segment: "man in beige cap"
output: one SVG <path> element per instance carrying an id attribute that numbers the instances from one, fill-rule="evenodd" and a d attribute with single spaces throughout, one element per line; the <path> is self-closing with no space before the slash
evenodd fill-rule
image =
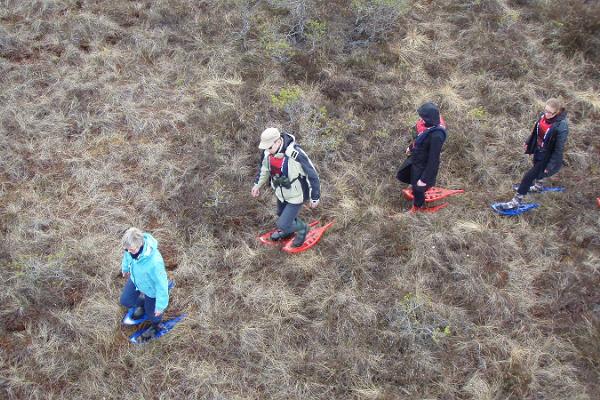
<path id="1" fill-rule="evenodd" d="M 263 150 L 260 168 L 251 191 L 253 197 L 259 197 L 261 186 L 270 181 L 271 186 L 275 192 L 277 200 L 278 230 L 270 236 L 273 241 L 285 239 L 296 233 L 293 243 L 293 247 L 299 247 L 303 244 L 309 229 L 307 224 L 297 217 L 304 202 L 310 200 L 310 205 L 313 209 L 318 205 L 320 197 L 320 181 L 317 172 L 309 158 L 296 142 L 294 136 L 286 133 L 282 133 L 276 128 L 267 128 L 262 132 L 259 149 Z"/>

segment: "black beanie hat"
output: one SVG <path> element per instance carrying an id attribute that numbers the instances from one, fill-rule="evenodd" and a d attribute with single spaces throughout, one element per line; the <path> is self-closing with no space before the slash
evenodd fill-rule
<path id="1" fill-rule="evenodd" d="M 418 108 L 417 112 L 421 118 L 425 121 L 425 125 L 428 127 L 436 126 L 440 124 L 440 115 L 438 107 L 434 103 L 430 102 L 426 102 Z"/>

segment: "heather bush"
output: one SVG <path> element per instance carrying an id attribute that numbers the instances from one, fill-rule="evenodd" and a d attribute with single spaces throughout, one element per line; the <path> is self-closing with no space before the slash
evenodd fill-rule
<path id="1" fill-rule="evenodd" d="M 548 36 L 547 40 L 552 44 L 556 46 L 568 55 L 572 55 L 576 52 L 582 52 L 586 58 L 595 63 L 600 62 L 600 6 L 597 2 L 582 0 L 571 0 L 553 4 L 546 4 L 543 9 L 543 14 L 546 19 L 548 28 Z"/>

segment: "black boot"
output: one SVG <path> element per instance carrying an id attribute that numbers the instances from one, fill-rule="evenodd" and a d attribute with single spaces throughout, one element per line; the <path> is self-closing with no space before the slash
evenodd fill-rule
<path id="1" fill-rule="evenodd" d="M 153 323 L 140 337 L 141 341 L 145 342 L 155 338 L 156 334 L 160 332 L 164 327 L 161 322 L 157 322 L 159 323 Z"/>
<path id="2" fill-rule="evenodd" d="M 307 234 L 309 230 L 309 225 L 304 222 L 298 218 L 295 221 L 295 229 L 296 235 L 293 241 L 292 246 L 293 247 L 301 247 L 304 242 Z"/>
<path id="3" fill-rule="evenodd" d="M 136 320 L 141 318 L 144 317 L 145 313 L 144 307 L 142 306 L 137 306 L 133 314 L 133 319 L 137 319 Z"/>
<path id="4" fill-rule="evenodd" d="M 271 234 L 270 236 L 270 240 L 273 241 L 277 241 L 281 240 L 286 239 L 293 235 L 293 231 L 292 233 L 285 233 L 280 230 L 277 230 L 277 231 Z"/>

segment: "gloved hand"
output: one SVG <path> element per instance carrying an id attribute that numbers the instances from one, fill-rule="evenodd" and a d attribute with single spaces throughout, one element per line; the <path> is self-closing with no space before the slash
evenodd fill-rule
<path id="1" fill-rule="evenodd" d="M 320 201 L 321 200 L 311 200 L 310 203 L 310 207 L 312 208 L 316 208 L 318 205 Z"/>

